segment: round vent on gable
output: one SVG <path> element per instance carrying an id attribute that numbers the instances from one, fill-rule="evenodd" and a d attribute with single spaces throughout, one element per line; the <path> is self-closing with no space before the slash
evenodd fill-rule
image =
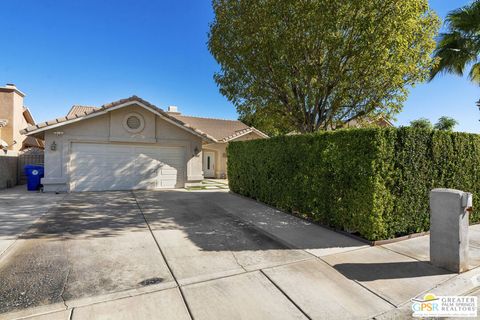
<path id="1" fill-rule="evenodd" d="M 138 129 L 141 125 L 141 123 L 140 119 L 136 116 L 131 116 L 127 118 L 127 124 L 128 128 L 134 130 Z"/>
<path id="2" fill-rule="evenodd" d="M 143 117 L 139 114 L 135 113 L 132 113 L 125 116 L 123 125 L 126 130 L 132 133 L 136 133 L 141 132 L 144 128 L 144 121 Z"/>

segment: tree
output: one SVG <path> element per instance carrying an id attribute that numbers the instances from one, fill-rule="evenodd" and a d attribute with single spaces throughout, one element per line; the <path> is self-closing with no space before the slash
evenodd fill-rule
<path id="1" fill-rule="evenodd" d="M 473 82 L 480 84 L 480 0 L 477 0 L 470 4 L 449 13 L 446 19 L 447 32 L 441 34 L 434 55 L 437 58 L 438 62 L 431 72 L 431 80 L 440 73 L 444 72 L 456 74 L 462 76 L 467 66 L 471 66 L 469 77 Z"/>
<path id="2" fill-rule="evenodd" d="M 266 114 L 264 110 L 259 110 L 255 113 L 245 113 L 238 119 L 247 125 L 259 129 L 263 132 L 272 137 L 296 131 L 296 128 L 288 125 L 289 124 L 282 120 L 282 116 L 274 113 Z"/>
<path id="3" fill-rule="evenodd" d="M 410 126 L 414 128 L 421 129 L 429 129 L 429 130 L 433 129 L 433 126 L 429 119 L 423 118 L 419 118 L 421 119 L 414 120 L 410 122 Z"/>
<path id="4" fill-rule="evenodd" d="M 434 126 L 434 128 L 438 130 L 447 131 L 451 132 L 458 123 L 456 120 L 450 117 L 444 116 L 442 116 Z"/>
<path id="5" fill-rule="evenodd" d="M 300 132 L 311 132 L 323 129 L 336 128 L 350 120 L 372 117 L 383 116 L 387 119 L 400 111 L 408 93 L 407 87 L 427 79 L 432 65 L 431 54 L 435 46 L 434 36 L 439 28 L 438 17 L 429 9 L 427 0 L 358 0 L 342 1 L 320 0 L 313 1 L 291 0 L 213 0 L 215 19 L 210 28 L 208 44 L 210 51 L 222 68 L 214 77 L 220 91 L 236 106 L 241 118 L 275 117 L 275 126 L 294 129 Z"/>

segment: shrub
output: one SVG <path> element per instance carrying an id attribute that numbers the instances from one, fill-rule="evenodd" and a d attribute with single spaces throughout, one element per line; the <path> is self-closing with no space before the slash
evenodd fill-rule
<path id="1" fill-rule="evenodd" d="M 480 165 L 480 135 L 435 131 L 410 128 L 371 129 L 352 129 L 306 135 L 277 137 L 269 139 L 230 143 L 228 150 L 228 173 L 230 187 L 232 191 L 277 207 L 309 218 L 320 223 L 342 230 L 358 234 L 369 240 L 379 240 L 429 230 L 429 190 L 440 187 L 454 188 L 474 193 L 474 202 L 480 205 L 480 176 L 478 172 Z M 480 222 L 480 215 L 473 213 L 470 221 Z"/>

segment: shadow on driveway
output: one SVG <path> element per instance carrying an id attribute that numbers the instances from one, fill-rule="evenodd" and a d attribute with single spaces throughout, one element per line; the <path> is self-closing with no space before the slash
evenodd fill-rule
<path id="1" fill-rule="evenodd" d="M 434 267 L 426 262 L 416 261 L 407 261 L 405 262 L 371 263 L 348 263 L 338 264 L 334 266 L 335 269 L 351 280 L 364 281 L 373 281 L 381 279 L 392 279 L 411 278 L 440 275 L 449 274 L 454 274 L 449 271 Z"/>
<path id="2" fill-rule="evenodd" d="M 260 230 L 252 223 L 247 221 L 249 217 L 262 218 L 261 224 L 273 229 L 274 232 L 289 233 L 294 237 L 289 243 L 294 243 L 297 249 L 325 249 L 364 246 L 365 244 L 334 232 L 289 215 L 274 213 L 274 209 L 251 200 L 241 198 L 225 192 L 147 191 L 135 191 L 135 195 L 131 192 L 90 192 L 69 194 L 61 204 L 51 209 L 49 213 L 27 233 L 22 236 L 23 239 L 69 239 L 114 237 L 125 233 L 144 231 L 147 226 L 139 208 L 140 207 L 152 228 L 156 230 L 182 230 L 188 235 L 188 239 L 201 249 L 207 251 L 240 251 L 274 249 L 289 249 L 284 243 Z M 304 231 L 314 231 L 318 235 L 313 237 Z"/>
<path id="3" fill-rule="evenodd" d="M 305 252 L 291 249 L 280 238 L 271 235 L 277 232 L 285 234 L 289 244 L 293 242 L 298 249 L 326 250 L 360 246 L 364 244 L 277 211 L 254 201 L 238 197 L 223 191 L 212 192 L 164 191 L 91 192 L 68 194 L 21 237 L 7 257 L 0 261 L 0 313 L 18 309 L 139 288 L 153 282 L 171 283 L 173 279 L 145 221 L 147 220 L 158 242 L 178 279 L 188 282 L 202 281 L 218 277 L 313 258 Z"/>

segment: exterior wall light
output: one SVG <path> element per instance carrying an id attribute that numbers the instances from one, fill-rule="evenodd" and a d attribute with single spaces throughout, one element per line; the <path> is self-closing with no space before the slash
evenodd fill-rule
<path id="1" fill-rule="evenodd" d="M 194 151 L 194 156 L 198 157 L 200 153 L 200 151 L 198 147 L 199 146 L 195 146 Z"/>
<path id="2" fill-rule="evenodd" d="M 54 140 L 50 146 L 50 148 L 52 151 L 56 151 L 57 147 L 56 143 Z"/>

